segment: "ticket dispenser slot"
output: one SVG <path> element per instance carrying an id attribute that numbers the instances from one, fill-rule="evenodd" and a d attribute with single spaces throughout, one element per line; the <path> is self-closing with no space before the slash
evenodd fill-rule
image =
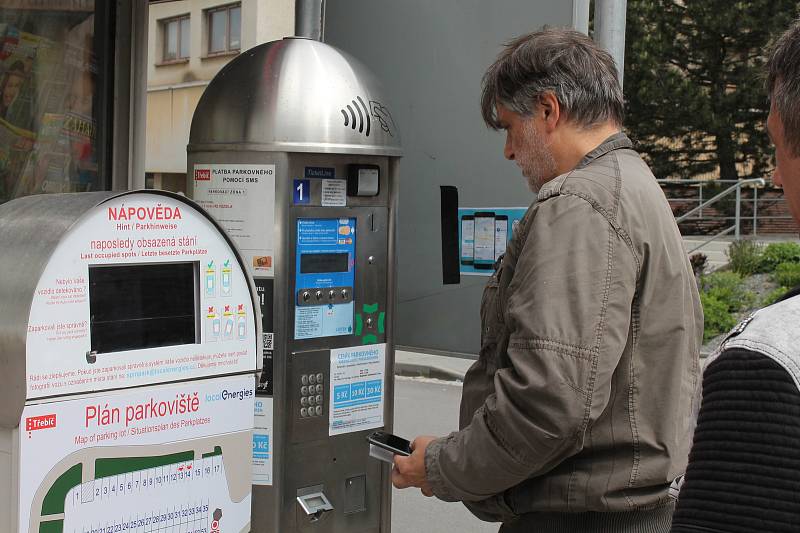
<path id="1" fill-rule="evenodd" d="M 324 513 L 335 510 L 333 506 L 325 494 L 323 485 L 317 485 L 310 487 L 306 487 L 298 490 L 296 500 L 305 515 L 305 519 L 309 522 L 317 522 L 323 517 Z"/>

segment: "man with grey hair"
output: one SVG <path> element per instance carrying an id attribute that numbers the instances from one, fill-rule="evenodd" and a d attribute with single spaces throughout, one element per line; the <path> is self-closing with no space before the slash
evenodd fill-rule
<path id="1" fill-rule="evenodd" d="M 500 532 L 668 532 L 672 510 L 667 488 L 685 469 L 691 418 L 691 397 L 698 378 L 698 358 L 703 319 L 695 282 L 672 212 L 657 182 L 622 131 L 623 97 L 612 58 L 584 35 L 571 30 L 547 29 L 511 41 L 483 77 L 482 113 L 489 127 L 506 131 L 505 157 L 516 162 L 537 198 L 522 221 L 486 287 L 481 307 L 482 339 L 479 358 L 464 378 L 459 431 L 443 438 L 417 437 L 410 457 L 396 457 L 393 481 L 398 488 L 414 486 L 445 501 L 461 501 L 479 518 L 503 523 Z"/>
<path id="2" fill-rule="evenodd" d="M 717 351 L 708 358 L 703 375 L 701 405 L 685 479 L 681 487 L 672 527 L 672 533 L 797 532 L 800 525 L 800 372 L 800 286 L 783 295 L 780 301 L 753 314 L 730 332 Z M 767 91 L 771 102 L 766 129 L 775 147 L 774 185 L 782 186 L 792 216 L 800 224 L 800 21 L 777 40 L 768 63 Z"/>

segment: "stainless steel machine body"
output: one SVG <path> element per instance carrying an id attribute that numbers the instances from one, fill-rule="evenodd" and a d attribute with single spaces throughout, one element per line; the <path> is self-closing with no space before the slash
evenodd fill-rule
<path id="1" fill-rule="evenodd" d="M 208 86 L 195 112 L 187 152 L 191 196 L 219 219 L 246 255 L 257 286 L 265 287 L 262 303 L 264 333 L 272 340 L 272 351 L 266 349 L 262 386 L 256 395 L 271 411 L 271 469 L 257 475 L 253 491 L 253 530 L 259 532 L 388 532 L 390 528 L 390 469 L 368 455 L 367 435 L 376 428 L 392 430 L 395 282 L 395 231 L 401 146 L 398 129 L 376 79 L 354 58 L 330 46 L 309 39 L 289 38 L 252 48 L 226 66 Z"/>

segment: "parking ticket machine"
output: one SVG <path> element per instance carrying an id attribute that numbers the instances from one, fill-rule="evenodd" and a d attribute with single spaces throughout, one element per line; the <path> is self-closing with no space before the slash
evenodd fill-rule
<path id="1" fill-rule="evenodd" d="M 393 382 L 394 244 L 400 140 L 387 100 L 375 78 L 355 59 L 328 45 L 308 39 L 288 38 L 249 49 L 223 68 L 205 90 L 193 118 L 188 151 L 189 189 L 192 197 L 215 217 L 237 243 L 254 278 L 260 299 L 264 340 L 264 370 L 257 393 L 254 447 L 253 531 L 262 532 L 388 532 L 390 527 L 390 471 L 386 465 L 370 457 L 366 436 L 378 427 L 391 430 Z M 259 444 L 268 440 L 274 445 L 268 452 Z"/>
<path id="2" fill-rule="evenodd" d="M 261 365 L 261 338 L 255 289 L 235 246 L 212 218 L 186 197 L 154 191 L 104 192 L 29 196 L 0 205 L 0 310 L 0 376 L 0 531 L 11 533 L 135 532 L 240 533 L 251 531 L 251 456 L 256 374 Z"/>

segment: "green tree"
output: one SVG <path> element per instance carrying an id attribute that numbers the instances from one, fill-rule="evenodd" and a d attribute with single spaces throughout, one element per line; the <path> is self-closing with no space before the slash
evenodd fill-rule
<path id="1" fill-rule="evenodd" d="M 689 178 L 718 170 L 720 179 L 736 179 L 762 175 L 770 167 L 772 150 L 764 128 L 769 106 L 764 88 L 764 69 L 770 42 L 788 27 L 797 14 L 800 3 L 796 0 L 628 0 L 624 89 L 626 96 L 626 127 L 649 161 L 657 177 Z"/>

